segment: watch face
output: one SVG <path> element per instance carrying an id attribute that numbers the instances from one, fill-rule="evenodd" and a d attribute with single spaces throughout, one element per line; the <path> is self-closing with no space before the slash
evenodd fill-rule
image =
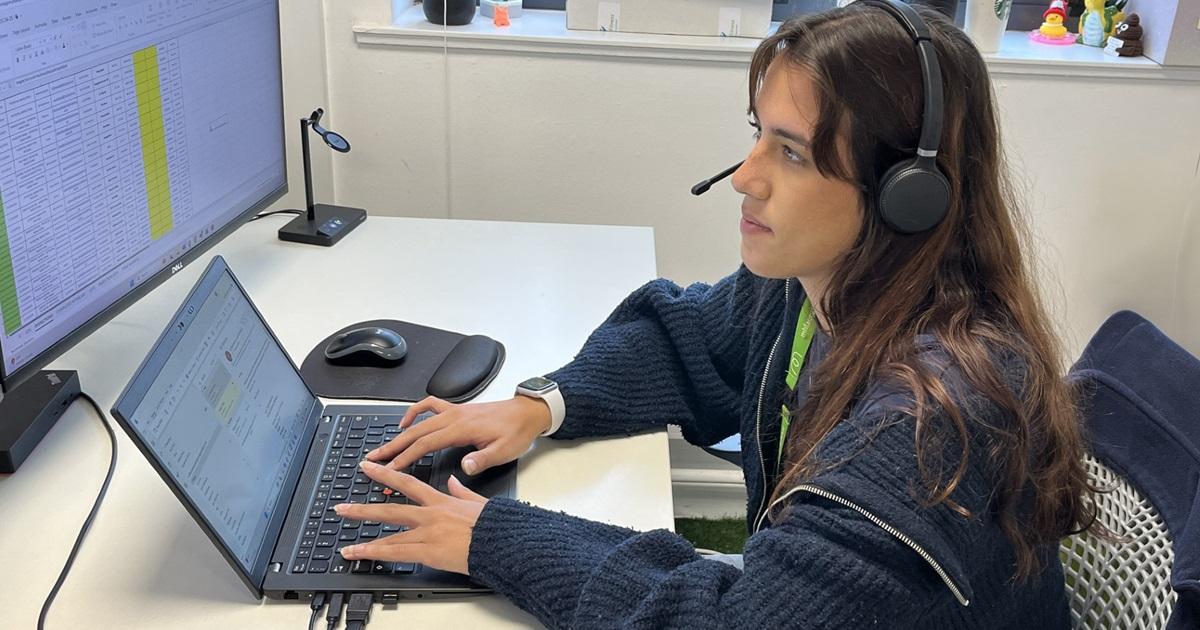
<path id="1" fill-rule="evenodd" d="M 552 381 L 543 377 L 533 377 L 519 384 L 520 387 L 532 391 L 539 391 L 549 389 L 556 384 Z"/>

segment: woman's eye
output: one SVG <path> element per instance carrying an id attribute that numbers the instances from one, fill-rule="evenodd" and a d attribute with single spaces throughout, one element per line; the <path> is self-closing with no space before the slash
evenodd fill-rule
<path id="1" fill-rule="evenodd" d="M 804 157 L 794 151 L 789 147 L 783 144 L 783 151 L 785 156 L 787 160 L 800 164 L 806 163 Z"/>

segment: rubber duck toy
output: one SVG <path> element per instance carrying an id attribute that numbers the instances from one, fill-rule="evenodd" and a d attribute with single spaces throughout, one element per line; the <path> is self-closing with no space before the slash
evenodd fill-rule
<path id="1" fill-rule="evenodd" d="M 1038 30 L 1030 32 L 1030 39 L 1035 42 L 1047 44 L 1066 45 L 1075 44 L 1075 38 L 1068 31 L 1064 24 L 1067 14 L 1064 0 L 1052 0 L 1049 7 L 1043 14 L 1044 21 Z"/>
<path id="2" fill-rule="evenodd" d="M 1107 32 L 1111 27 L 1111 14 L 1107 13 L 1105 0 L 1084 0 L 1085 9 L 1080 17 L 1078 43 L 1090 46 L 1102 47 L 1106 44 Z"/>
<path id="3" fill-rule="evenodd" d="M 1142 42 L 1143 30 L 1140 24 L 1140 18 L 1137 13 L 1132 13 L 1116 27 L 1104 50 L 1105 54 L 1124 57 L 1132 57 L 1141 55 L 1144 51 Z"/>

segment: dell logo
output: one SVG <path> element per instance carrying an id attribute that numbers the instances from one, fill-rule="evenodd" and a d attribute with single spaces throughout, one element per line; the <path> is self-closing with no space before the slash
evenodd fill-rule
<path id="1" fill-rule="evenodd" d="M 172 265 L 171 269 L 171 273 L 174 274 L 181 270 L 185 264 L 181 261 Z"/>

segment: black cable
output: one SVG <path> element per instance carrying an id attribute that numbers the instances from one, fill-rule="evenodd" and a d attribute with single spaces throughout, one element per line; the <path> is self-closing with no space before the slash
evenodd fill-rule
<path id="1" fill-rule="evenodd" d="M 81 392 L 80 397 L 87 401 L 94 408 L 109 436 L 111 444 L 111 455 L 107 474 L 101 486 L 92 509 L 84 522 L 62 570 L 57 580 L 45 601 L 39 615 L 37 626 L 38 630 L 43 630 L 48 611 L 65 580 L 84 539 L 90 528 L 108 488 L 114 472 L 117 458 L 117 446 L 115 434 L 101 408 L 91 396 Z"/>
<path id="2" fill-rule="evenodd" d="M 337 626 L 340 620 L 342 612 L 344 596 L 342 593 L 335 593 L 330 596 L 326 619 L 328 624 L 326 630 L 334 630 Z"/>
<path id="3" fill-rule="evenodd" d="M 373 595 L 369 593 L 355 593 L 350 596 L 346 611 L 346 630 L 364 630 L 369 621 L 373 602 Z"/>
<path id="4" fill-rule="evenodd" d="M 308 625 L 308 630 L 314 630 L 321 611 L 325 605 L 326 594 L 322 592 L 314 595 L 310 605 L 312 611 Z"/>
<path id="5" fill-rule="evenodd" d="M 303 211 L 292 209 L 287 209 L 283 210 L 279 210 L 261 213 L 254 216 L 247 221 L 252 222 L 265 217 L 278 214 L 291 214 L 298 215 L 303 214 Z"/>

